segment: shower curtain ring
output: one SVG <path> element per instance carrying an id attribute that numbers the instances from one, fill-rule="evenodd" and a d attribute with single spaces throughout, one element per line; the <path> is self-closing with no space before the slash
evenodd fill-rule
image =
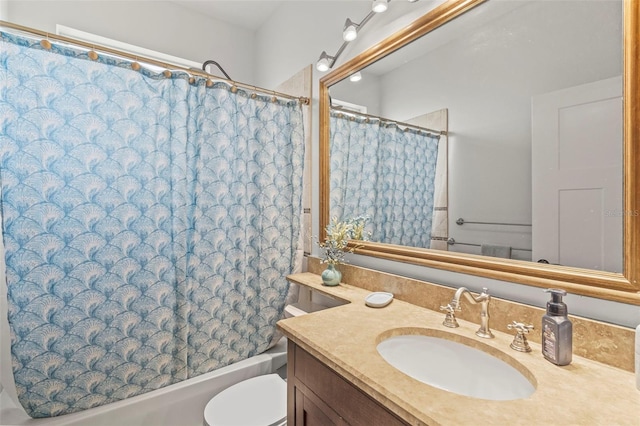
<path id="1" fill-rule="evenodd" d="M 89 58 L 90 59 L 94 61 L 98 59 L 98 55 L 96 51 L 95 50 L 95 46 L 93 45 L 92 44 L 91 49 L 87 54 Z"/>
<path id="2" fill-rule="evenodd" d="M 44 49 L 49 50 L 50 50 L 52 46 L 49 40 L 49 33 L 46 33 L 46 39 L 41 40 L 40 44 Z"/>

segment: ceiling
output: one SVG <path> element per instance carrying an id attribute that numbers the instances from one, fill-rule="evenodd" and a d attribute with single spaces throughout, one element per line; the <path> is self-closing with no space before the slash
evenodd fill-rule
<path id="1" fill-rule="evenodd" d="M 369 2 L 372 0 L 171 0 L 172 2 L 196 12 L 207 16 L 219 20 L 254 31 L 260 28 L 263 23 L 269 20 L 279 6 L 287 2 L 324 2 L 338 13 L 339 13 L 346 2 Z M 399 5 L 395 5 L 389 9 L 399 8 Z M 364 9 L 368 10 L 368 6 Z"/>
<path id="2" fill-rule="evenodd" d="M 279 0 L 178 0 L 174 0 L 173 2 L 198 13 L 253 31 L 257 30 L 274 12 L 285 1 Z"/>

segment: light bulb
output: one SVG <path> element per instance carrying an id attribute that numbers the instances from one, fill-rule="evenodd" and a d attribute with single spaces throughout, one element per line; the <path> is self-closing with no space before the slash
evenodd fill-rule
<path id="1" fill-rule="evenodd" d="M 374 0 L 372 6 L 372 8 L 373 12 L 377 13 L 381 13 L 387 10 L 388 4 L 387 4 L 389 0 Z"/>
<path id="2" fill-rule="evenodd" d="M 324 72 L 330 69 L 330 58 L 326 51 L 323 51 L 316 65 L 317 70 L 321 72 Z"/>
<path id="3" fill-rule="evenodd" d="M 329 68 L 328 60 L 326 58 L 322 58 L 317 62 L 317 66 L 316 67 L 318 71 L 323 72 L 327 71 Z"/>
<path id="4" fill-rule="evenodd" d="M 348 18 L 347 19 L 344 26 L 343 35 L 343 39 L 344 41 L 349 42 L 354 40 L 358 37 L 357 36 L 358 25 L 353 22 Z"/>
<path id="5" fill-rule="evenodd" d="M 361 80 L 362 78 L 362 76 L 360 72 L 357 72 L 353 74 L 349 77 L 349 80 L 352 82 L 357 82 Z"/>

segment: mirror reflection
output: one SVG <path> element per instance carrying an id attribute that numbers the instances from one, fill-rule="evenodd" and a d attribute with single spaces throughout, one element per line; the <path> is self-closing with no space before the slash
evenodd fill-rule
<path id="1" fill-rule="evenodd" d="M 622 1 L 529 1 L 507 2 L 490 0 L 359 72 L 363 78 L 355 83 L 346 79 L 330 87 L 330 217 L 369 216 L 372 241 L 609 271 L 623 272 L 622 147 Z"/>

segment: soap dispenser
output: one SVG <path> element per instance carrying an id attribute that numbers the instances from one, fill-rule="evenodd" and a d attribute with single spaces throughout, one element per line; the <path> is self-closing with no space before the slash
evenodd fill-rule
<path id="1" fill-rule="evenodd" d="M 547 360 L 557 365 L 562 366 L 570 364 L 572 359 L 572 324 L 567 315 L 567 306 L 562 300 L 563 296 L 566 296 L 566 291 L 559 289 L 548 289 L 544 291 L 551 294 L 551 299 L 547 304 L 546 314 L 542 318 L 542 353 Z"/>

